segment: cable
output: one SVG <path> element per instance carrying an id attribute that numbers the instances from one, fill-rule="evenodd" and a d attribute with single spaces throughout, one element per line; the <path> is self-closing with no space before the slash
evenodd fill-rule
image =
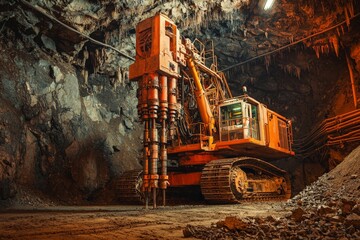
<path id="1" fill-rule="evenodd" d="M 333 26 L 323 30 L 317 33 L 315 33 L 306 37 L 279 48 L 266 53 L 262 54 L 259 55 L 244 61 L 230 66 L 224 69 L 220 70 L 222 72 L 226 71 L 230 69 L 244 64 L 250 62 L 254 60 L 265 56 L 270 55 L 274 53 L 282 50 L 289 47 L 297 44 L 315 36 L 322 34 L 340 26 L 346 23 L 348 21 L 346 20 L 343 21 Z M 357 13 L 357 14 L 349 18 L 349 20 L 351 20 L 359 16 L 360 14 L 360 13 Z"/>
<path id="2" fill-rule="evenodd" d="M 28 2 L 24 0 L 20 0 L 20 2 L 29 7 L 37 11 L 54 21 L 58 23 L 69 30 L 70 30 L 86 38 L 92 42 L 101 46 L 109 48 L 117 52 L 122 56 L 129 59 L 130 60 L 134 61 L 136 60 L 132 57 L 124 53 L 112 46 L 99 41 L 94 39 L 87 35 L 83 33 L 82 33 L 66 24 L 62 22 L 53 16 L 49 14 L 42 8 L 36 5 L 33 5 Z"/>
<path id="3" fill-rule="evenodd" d="M 312 130 L 308 136 L 301 139 L 295 144 L 293 144 L 296 154 L 305 157 L 309 156 L 316 152 L 320 149 L 326 146 L 337 145 L 360 140 L 360 108 L 352 111 L 323 120 L 319 125 Z"/>

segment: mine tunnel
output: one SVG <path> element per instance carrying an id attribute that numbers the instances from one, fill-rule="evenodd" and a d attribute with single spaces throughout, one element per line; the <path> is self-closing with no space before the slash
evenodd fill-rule
<path id="1" fill-rule="evenodd" d="M 360 239 L 360 40 L 360 2 L 355 0 L 185 0 L 140 1 L 80 0 L 1 0 L 0 8 L 0 239 L 317 239 Z"/>

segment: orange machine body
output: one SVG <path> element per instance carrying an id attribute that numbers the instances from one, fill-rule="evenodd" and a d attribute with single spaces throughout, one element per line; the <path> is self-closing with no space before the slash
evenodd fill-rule
<path id="1" fill-rule="evenodd" d="M 177 82 L 180 71 L 180 64 L 186 64 L 181 51 L 180 36 L 176 26 L 169 18 L 162 14 L 158 14 L 151 18 L 146 19 L 138 24 L 136 30 L 136 57 L 135 62 L 129 67 L 129 74 L 130 80 L 138 82 L 138 114 L 140 118 L 144 123 L 144 146 L 142 184 L 142 191 L 148 193 L 153 192 L 154 199 L 156 196 L 156 189 L 161 188 L 164 192 L 168 185 L 167 162 L 167 139 L 168 135 L 172 137 L 173 133 L 167 134 L 167 129 L 172 128 L 176 118 L 177 112 L 176 104 Z"/>
<path id="2" fill-rule="evenodd" d="M 180 140 L 176 144 L 168 148 L 168 152 L 169 158 L 176 159 L 180 166 L 186 166 L 203 165 L 213 160 L 241 156 L 249 156 L 259 158 L 265 160 L 269 160 L 284 158 L 295 155 L 291 149 L 292 139 L 292 129 L 291 122 L 281 115 L 270 110 L 264 105 L 254 99 L 247 96 L 243 96 L 235 98 L 229 99 L 218 105 L 218 130 L 214 138 L 214 148 L 210 150 L 202 145 L 202 141 L 200 140 L 191 144 L 183 144 Z M 177 173 L 173 178 L 170 174 L 170 184 L 173 186 L 183 186 L 184 182 L 183 178 L 192 178 L 186 182 L 196 185 L 200 184 L 200 179 L 201 175 L 185 173 L 183 177 L 181 173 Z"/>
<path id="3" fill-rule="evenodd" d="M 163 75 L 175 77 L 179 76 L 180 71 L 178 63 L 185 64 L 181 49 L 181 42 L 179 32 L 175 24 L 166 16 L 162 14 L 158 14 L 151 18 L 146 19 L 138 24 L 136 28 L 136 61 L 130 66 L 129 73 L 129 78 L 135 80 L 145 74 L 148 74 L 156 72 Z"/>
<path id="4" fill-rule="evenodd" d="M 232 97 L 224 75 L 217 71 L 217 61 L 213 54 L 209 59 L 209 52 L 214 53 L 214 49 L 205 50 L 205 45 L 199 41 L 192 42 L 188 39 L 182 39 L 176 26 L 168 17 L 162 14 L 158 14 L 153 17 L 146 19 L 138 24 L 136 30 L 136 61 L 130 66 L 129 73 L 130 80 L 138 82 L 138 111 L 140 119 L 144 122 L 144 149 L 142 183 L 142 191 L 147 192 L 153 191 L 155 200 L 157 188 L 166 189 L 169 183 L 173 187 L 200 185 L 202 167 L 212 161 L 244 156 L 258 158 L 267 162 L 271 160 L 293 156 L 294 152 L 291 149 L 292 140 L 291 123 L 288 119 L 270 110 L 264 105 L 249 96 Z"/>

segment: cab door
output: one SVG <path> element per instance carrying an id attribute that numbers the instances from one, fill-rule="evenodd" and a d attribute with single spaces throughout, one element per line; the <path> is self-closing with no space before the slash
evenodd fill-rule
<path id="1" fill-rule="evenodd" d="M 244 137 L 245 138 L 254 138 L 259 140 L 259 132 L 258 113 L 258 106 L 250 103 L 244 102 L 243 105 L 243 110 L 244 108 L 243 115 Z"/>
<path id="2" fill-rule="evenodd" d="M 249 103 L 245 103 L 244 101 L 243 112 L 243 124 L 244 138 L 246 139 L 251 137 L 251 132 L 250 121 L 252 113 L 251 112 L 251 105 Z"/>

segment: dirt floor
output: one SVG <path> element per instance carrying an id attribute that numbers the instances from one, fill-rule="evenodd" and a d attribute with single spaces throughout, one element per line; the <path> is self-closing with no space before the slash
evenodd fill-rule
<path id="1" fill-rule="evenodd" d="M 0 239 L 183 239 L 184 235 L 191 239 L 238 239 L 340 239 L 344 240 L 355 239 L 360 239 L 360 145 L 350 154 L 336 168 L 320 177 L 317 181 L 307 187 L 296 196 L 286 202 L 245 203 L 229 205 L 205 205 L 203 201 L 192 204 L 162 207 L 146 210 L 141 206 L 64 206 L 32 191 L 19 188 L 18 197 L 6 202 L 0 202 Z M 195 196 L 190 194 L 186 196 Z"/>
<path id="2" fill-rule="evenodd" d="M 174 206 L 162 208 L 145 210 L 140 206 L 124 206 L 68 207 L 24 208 L 0 213 L 0 239 L 183 239 L 183 230 L 187 224 L 191 224 L 203 226 L 209 226 L 223 219 L 227 216 L 245 217 L 249 216 L 260 217 L 272 216 L 275 218 L 280 218 L 290 213 L 281 206 L 283 203 L 244 203 L 246 204 L 228 205 L 198 205 Z"/>

